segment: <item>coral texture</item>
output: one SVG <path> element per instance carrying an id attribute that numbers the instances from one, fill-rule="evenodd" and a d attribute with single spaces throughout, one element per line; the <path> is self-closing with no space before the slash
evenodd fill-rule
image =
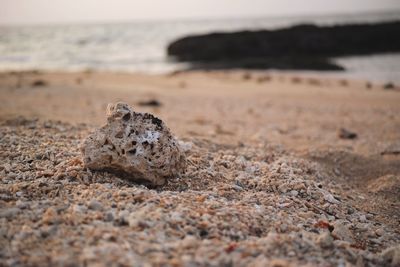
<path id="1" fill-rule="evenodd" d="M 107 124 L 98 129 L 87 137 L 84 141 L 81 147 L 84 164 L 87 168 L 95 170 L 106 170 L 118 173 L 131 179 L 139 181 L 143 180 L 149 182 L 153 185 L 163 185 L 168 177 L 179 175 L 185 169 L 185 159 L 177 140 L 163 122 L 159 119 L 150 114 L 134 112 L 126 103 L 118 103 L 116 104 L 109 104 L 107 108 Z"/>

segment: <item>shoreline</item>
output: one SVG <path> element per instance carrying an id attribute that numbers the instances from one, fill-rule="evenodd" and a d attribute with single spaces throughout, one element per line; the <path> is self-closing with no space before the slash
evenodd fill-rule
<path id="1" fill-rule="evenodd" d="M 305 78 L 344 79 L 353 81 L 374 83 L 377 85 L 383 85 L 387 83 L 391 83 L 400 84 L 400 79 L 396 70 L 390 72 L 386 70 L 384 72 L 376 70 L 361 70 L 354 66 L 360 59 L 365 61 L 369 58 L 377 58 L 374 60 L 383 61 L 379 63 L 381 65 L 388 60 L 383 58 L 392 57 L 400 57 L 400 53 L 388 53 L 386 54 L 375 54 L 367 56 L 351 56 L 332 58 L 331 62 L 339 62 L 344 68 L 344 70 L 333 71 L 323 70 L 288 70 L 268 69 L 264 70 L 260 69 L 243 69 L 239 68 L 235 69 L 214 69 L 207 70 L 184 67 L 172 67 L 167 69 L 147 71 L 143 70 L 124 70 L 120 69 L 112 70 L 106 70 L 90 68 L 84 69 L 43 69 L 37 68 L 11 69 L 0 69 L 0 74 L 52 74 L 50 73 L 59 74 L 66 73 L 64 74 L 106 73 L 111 74 L 160 76 L 168 76 L 177 73 L 221 72 L 234 73 L 242 72 L 246 72 L 275 75 L 296 76 L 301 76 Z M 172 64 L 189 64 L 176 62 Z"/>

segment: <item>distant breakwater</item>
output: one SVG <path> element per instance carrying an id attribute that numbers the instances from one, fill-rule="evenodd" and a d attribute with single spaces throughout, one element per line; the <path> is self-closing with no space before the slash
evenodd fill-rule
<path id="1" fill-rule="evenodd" d="M 332 57 L 398 52 L 400 51 L 400 21 L 369 24 L 353 24 L 329 26 L 301 25 L 275 30 L 243 31 L 228 33 L 214 33 L 185 37 L 172 42 L 167 47 L 167 55 L 179 62 L 190 62 L 192 69 L 230 69 L 234 68 L 255 69 L 322 70 L 343 70 L 344 68 L 330 61 Z"/>

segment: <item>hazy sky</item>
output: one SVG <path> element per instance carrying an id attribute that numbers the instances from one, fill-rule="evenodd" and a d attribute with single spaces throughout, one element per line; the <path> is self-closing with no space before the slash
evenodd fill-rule
<path id="1" fill-rule="evenodd" d="M 0 24 L 31 24 L 54 23 L 87 22 L 101 22 L 135 20 L 154 20 L 161 19 L 200 18 L 247 16 L 306 14 L 318 14 L 362 12 L 367 11 L 400 9 L 400 0 L 141 0 L 23 0 L 0 0 Z"/>

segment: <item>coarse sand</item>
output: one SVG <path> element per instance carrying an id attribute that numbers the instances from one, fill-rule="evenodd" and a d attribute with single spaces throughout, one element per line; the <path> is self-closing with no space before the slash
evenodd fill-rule
<path id="1" fill-rule="evenodd" d="M 32 71 L 0 73 L 0 248 L 0 266 L 400 266 L 400 115 L 400 88 L 385 89 L 383 85 L 362 81 L 346 81 L 322 76 L 300 75 L 292 73 L 228 71 L 177 73 L 166 75 L 82 72 L 78 73 L 48 73 Z M 79 147 L 83 139 L 96 128 L 105 123 L 105 108 L 109 102 L 125 101 L 138 111 L 151 113 L 160 118 L 182 142 L 187 160 L 187 169 L 182 175 L 170 178 L 164 186 L 147 187 L 105 171 L 91 171 L 84 168 Z"/>

